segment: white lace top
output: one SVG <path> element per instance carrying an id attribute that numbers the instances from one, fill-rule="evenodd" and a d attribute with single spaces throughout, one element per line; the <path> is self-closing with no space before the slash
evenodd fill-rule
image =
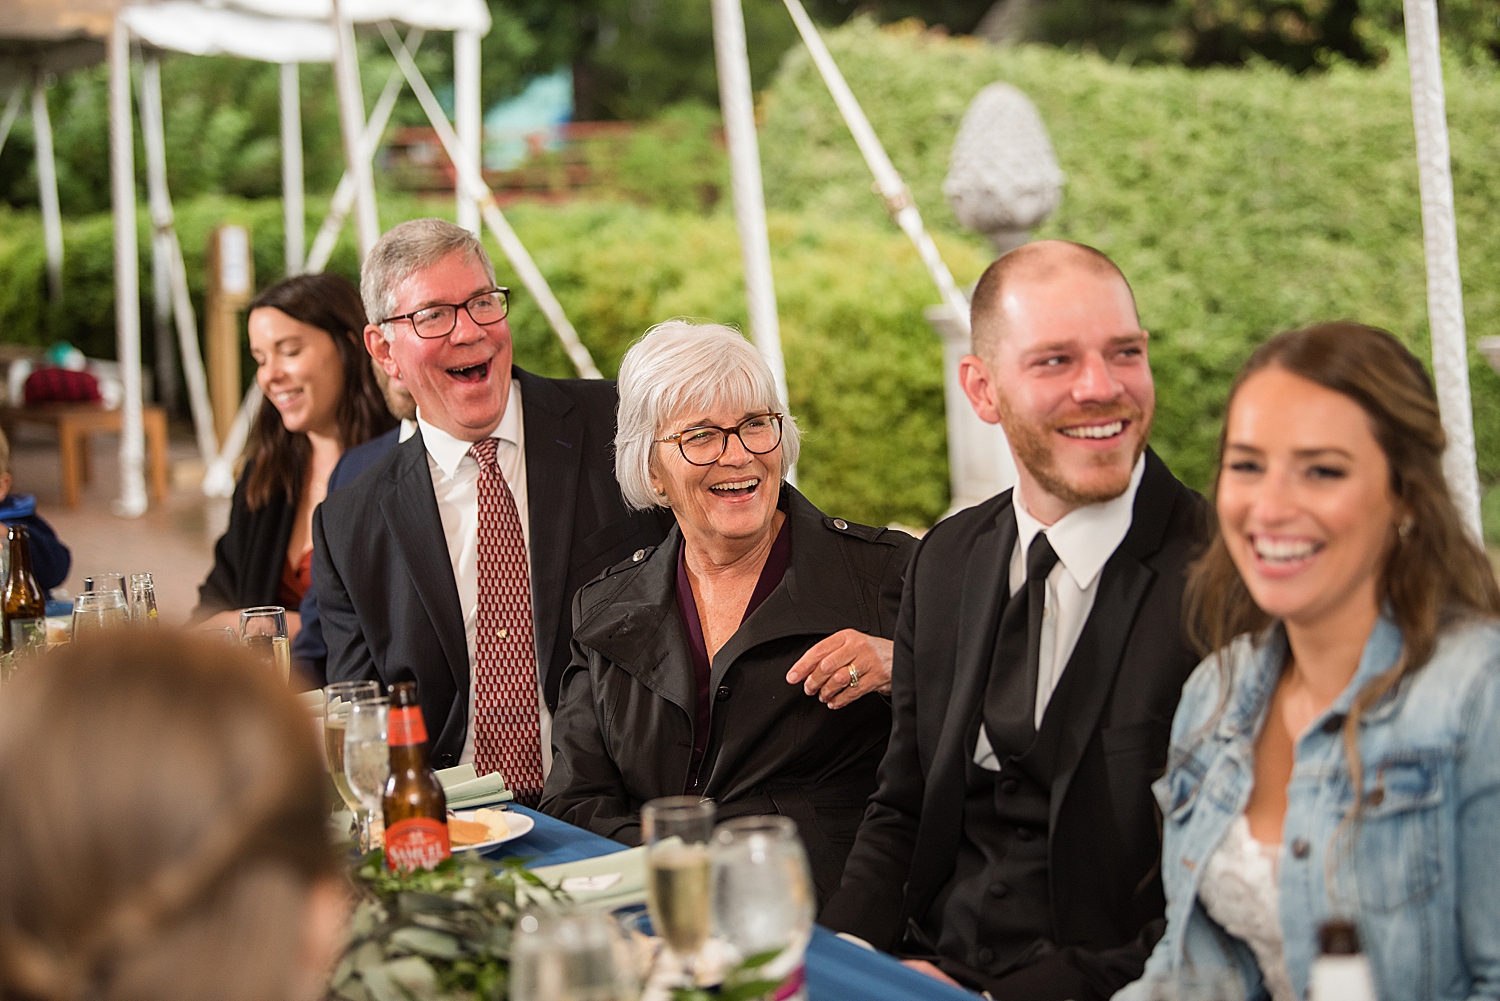
<path id="1" fill-rule="evenodd" d="M 1280 844 L 1263 844 L 1252 837 L 1246 818 L 1242 815 L 1235 820 L 1221 845 L 1209 860 L 1198 890 L 1199 898 L 1209 915 L 1227 931 L 1245 942 L 1253 952 L 1262 972 L 1266 987 L 1273 1001 L 1296 1001 L 1283 954 L 1283 939 L 1279 919 L 1278 859 Z"/>

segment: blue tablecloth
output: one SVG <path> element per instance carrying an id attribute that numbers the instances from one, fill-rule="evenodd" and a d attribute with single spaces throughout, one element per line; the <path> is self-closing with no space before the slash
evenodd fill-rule
<path id="1" fill-rule="evenodd" d="M 872 952 L 838 938 L 832 931 L 816 926 L 807 957 L 807 978 L 810 1001 L 971 1001 L 976 995 L 944 984 L 909 969 L 888 955 Z M 625 850 L 622 845 L 562 821 L 516 805 L 511 809 L 535 820 L 536 827 L 526 835 L 486 853 L 489 858 L 526 858 L 528 866 L 543 866 L 569 862 Z"/>

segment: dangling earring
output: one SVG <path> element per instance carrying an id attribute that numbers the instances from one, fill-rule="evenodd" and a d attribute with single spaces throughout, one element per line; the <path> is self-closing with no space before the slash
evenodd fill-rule
<path id="1" fill-rule="evenodd" d="M 1402 519 L 1397 529 L 1399 538 L 1406 540 L 1410 535 L 1414 526 L 1414 518 L 1409 514 Z"/>

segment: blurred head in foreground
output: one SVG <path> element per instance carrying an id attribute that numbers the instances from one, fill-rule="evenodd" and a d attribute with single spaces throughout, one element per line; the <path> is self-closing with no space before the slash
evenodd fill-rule
<path id="1" fill-rule="evenodd" d="M 263 667 L 216 640 L 167 632 L 116 633 L 105 642 L 70 644 L 25 671 L 0 694 L 0 948 L 0 998 L 57 1001 L 185 1001 L 212 997 L 224 1001 L 297 1001 L 320 997 L 343 917 L 344 895 L 328 836 L 323 774 L 307 714 Z"/>

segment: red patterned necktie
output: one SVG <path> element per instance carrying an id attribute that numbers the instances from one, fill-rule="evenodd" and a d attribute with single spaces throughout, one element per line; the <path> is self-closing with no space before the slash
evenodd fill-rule
<path id="1" fill-rule="evenodd" d="M 499 770 L 519 803 L 533 807 L 539 804 L 543 782 L 540 748 L 539 709 L 534 631 L 526 545 L 514 497 L 496 461 L 497 439 L 490 437 L 474 443 L 470 451 L 479 464 L 477 589 L 474 728 L 474 763 L 480 776 Z"/>

